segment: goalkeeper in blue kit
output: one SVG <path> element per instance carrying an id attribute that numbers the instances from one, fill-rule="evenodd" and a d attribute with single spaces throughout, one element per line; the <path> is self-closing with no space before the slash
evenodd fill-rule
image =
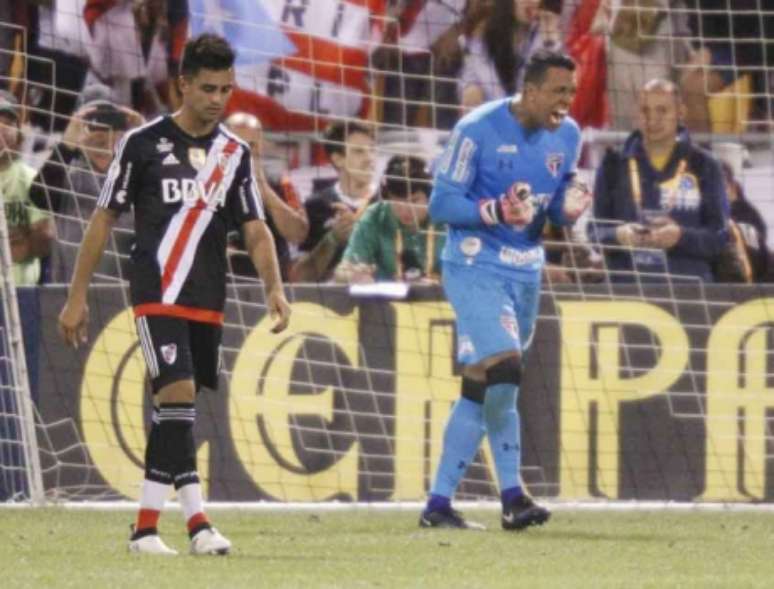
<path id="1" fill-rule="evenodd" d="M 489 440 L 501 492 L 503 529 L 517 530 L 547 522 L 551 512 L 535 503 L 520 484 L 521 446 L 517 400 L 525 353 L 532 339 L 538 308 L 544 252 L 540 239 L 546 218 L 556 225 L 571 225 L 591 203 L 591 194 L 574 176 L 580 145 L 580 128 L 567 114 L 576 91 L 574 61 L 559 52 L 539 51 L 527 62 L 523 94 L 481 105 L 458 122 L 437 167 L 429 209 L 433 222 L 449 224 L 449 237 L 443 253 L 443 285 L 456 314 L 458 359 L 464 366 L 461 395 L 454 406 L 445 430 L 441 459 L 426 507 L 420 516 L 420 527 L 479 528 L 451 507 L 451 498 L 486 434 Z"/>

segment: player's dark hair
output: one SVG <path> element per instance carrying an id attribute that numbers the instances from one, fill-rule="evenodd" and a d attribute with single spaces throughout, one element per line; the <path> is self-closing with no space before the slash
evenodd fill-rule
<path id="1" fill-rule="evenodd" d="M 564 53 L 556 51 L 543 49 L 536 52 L 527 63 L 524 81 L 525 85 L 530 83 L 539 86 L 544 80 L 549 69 L 552 68 L 561 68 L 573 72 L 576 68 L 576 64 L 573 59 Z"/>
<path id="2" fill-rule="evenodd" d="M 225 39 L 217 35 L 209 33 L 204 33 L 188 40 L 185 46 L 180 66 L 180 74 L 184 76 L 194 76 L 202 69 L 221 71 L 232 67 L 236 57 L 233 49 Z"/>
<path id="3" fill-rule="evenodd" d="M 371 127 L 364 123 L 356 121 L 337 121 L 328 126 L 324 133 L 323 140 L 323 146 L 327 156 L 330 159 L 334 153 L 344 154 L 346 141 L 352 134 L 361 133 L 373 138 L 373 131 Z"/>

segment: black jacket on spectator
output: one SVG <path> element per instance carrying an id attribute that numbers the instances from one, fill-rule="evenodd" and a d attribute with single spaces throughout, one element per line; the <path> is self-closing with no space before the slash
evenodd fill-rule
<path id="1" fill-rule="evenodd" d="M 682 234 L 678 242 L 666 252 L 666 269 L 663 255 L 641 252 L 631 255 L 626 251 L 605 249 L 605 258 L 613 280 L 632 280 L 631 275 L 616 274 L 615 271 L 631 271 L 678 274 L 698 277 L 706 281 L 713 281 L 711 264 L 728 242 L 728 202 L 721 170 L 716 160 L 707 152 L 692 144 L 687 133 L 681 131 L 672 155 L 662 171 L 654 169 L 645 151 L 641 133 L 637 131 L 630 135 L 621 151 L 608 150 L 596 175 L 594 198 L 594 220 L 590 225 L 591 239 L 602 245 L 617 245 L 615 230 L 619 224 L 629 222 L 646 223 L 648 214 L 669 216 L 682 228 Z M 632 170 L 634 166 L 639 177 L 641 204 L 637 205 L 632 186 Z"/>

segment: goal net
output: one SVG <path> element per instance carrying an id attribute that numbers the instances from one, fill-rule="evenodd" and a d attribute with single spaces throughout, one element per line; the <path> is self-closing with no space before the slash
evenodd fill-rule
<path id="1" fill-rule="evenodd" d="M 5 207 L 0 207 L 0 267 L 2 278 L 0 282 L 0 347 L 0 501 L 32 500 L 39 503 L 43 499 L 40 463 L 36 435 L 34 409 L 31 400 L 22 331 L 17 302 L 19 298 L 31 296 L 29 291 L 17 293 L 14 282 L 10 252 Z"/>
<path id="2" fill-rule="evenodd" d="M 773 494 L 770 480 L 772 356 L 773 289 L 765 285 L 704 284 L 686 277 L 631 272 L 622 285 L 604 262 L 606 249 L 581 226 L 569 236 L 547 236 L 551 266 L 544 279 L 537 331 L 530 348 L 520 393 L 524 484 L 534 495 L 562 500 L 768 501 Z M 440 457 L 445 422 L 461 388 L 453 313 L 438 283 L 358 289 L 328 284 L 294 284 L 286 286 L 294 317 L 287 332 L 271 334 L 262 284 L 252 276 L 230 272 L 219 391 L 205 391 L 198 396 L 196 432 L 199 468 L 207 498 L 222 501 L 418 501 L 426 496 Z M 239 86 L 233 109 L 259 113 L 267 130 L 263 162 L 276 185 L 291 186 L 302 199 L 335 180 L 335 173 L 318 158 L 320 134 L 331 120 L 371 120 L 376 127 L 374 182 L 392 154 L 418 155 L 430 162 L 439 155 L 460 109 L 456 96 L 459 79 L 429 51 L 438 29 L 458 17 L 466 2 L 435 2 L 423 35 L 400 28 L 411 24 L 399 14 L 377 11 L 378 2 L 298 2 L 261 2 L 260 22 L 215 14 L 191 2 L 191 27 L 210 27 L 230 37 L 244 58 L 237 66 Z M 2 499 L 137 499 L 152 405 L 150 388 L 129 301 L 126 275 L 133 229 L 131 215 L 124 215 L 113 235 L 89 294 L 89 342 L 76 351 L 64 348 L 55 324 L 65 299 L 67 272 L 41 288 L 37 395 L 28 391 L 20 333 L 26 316 L 13 311 L 8 222 L 0 218 L 4 326 L 0 346 L 0 482 L 10 491 Z M 750 199 L 771 222 L 771 147 L 764 114 L 770 94 L 750 67 L 756 86 L 729 90 L 737 102 L 749 99 L 750 115 L 740 119 L 737 105 L 731 127 L 715 128 L 711 116 L 703 139 L 730 158 Z M 71 268 L 104 173 L 87 164 L 59 197 L 46 185 L 43 191 L 57 233 L 51 268 Z M 41 170 L 73 113 L 53 125 L 56 100 L 27 100 L 26 120 L 50 122 L 27 126 L 20 156 Z M 643 52 L 703 39 L 682 36 L 669 19 L 692 14 L 690 9 L 660 9 L 661 2 L 633 2 Z M 7 53 L 20 62 L 1 80 L 24 96 L 74 95 L 56 85 L 54 73 L 40 81 L 25 74 L 33 62 L 54 72 L 58 62 L 23 50 L 24 44 Z M 492 499 L 498 496 L 491 452 L 485 441 L 457 493 L 461 499 Z M 588 132 L 582 173 L 591 181 L 605 146 L 621 143 L 626 125 Z M 616 12 L 593 30 L 606 39 L 611 68 L 628 62 L 611 48 Z M 314 36 L 316 26 L 344 31 L 346 42 L 335 46 Z M 607 77 L 610 101 L 632 89 L 612 73 Z M 434 233 L 422 233 L 424 251 L 433 257 L 442 239 Z M 571 20 L 580 3 L 567 1 L 557 27 Z M 271 52 L 253 40 L 277 34 Z M 368 5 L 373 12 L 348 21 L 351 10 Z M 689 67 L 668 54 L 666 63 L 678 66 L 669 78 Z M 644 26 L 648 11 L 657 13 L 655 29 Z M 767 45 L 762 34 L 743 41 Z M 647 71 L 645 57 L 630 67 Z M 699 81 L 713 94 L 707 75 Z M 659 252 L 633 252 L 658 258 Z"/>

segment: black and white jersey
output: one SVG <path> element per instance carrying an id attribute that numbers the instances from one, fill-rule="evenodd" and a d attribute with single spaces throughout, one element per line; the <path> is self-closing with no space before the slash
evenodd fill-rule
<path id="1" fill-rule="evenodd" d="M 135 240 L 130 277 L 131 296 L 136 316 L 151 315 L 166 315 L 213 323 L 222 323 L 225 298 L 227 232 L 248 221 L 264 218 L 261 198 L 254 179 L 251 156 L 247 144 L 219 124 L 208 136 L 194 137 L 184 132 L 168 115 L 128 132 L 120 143 L 99 198 L 98 206 L 121 212 L 133 207 L 135 220 Z"/>

